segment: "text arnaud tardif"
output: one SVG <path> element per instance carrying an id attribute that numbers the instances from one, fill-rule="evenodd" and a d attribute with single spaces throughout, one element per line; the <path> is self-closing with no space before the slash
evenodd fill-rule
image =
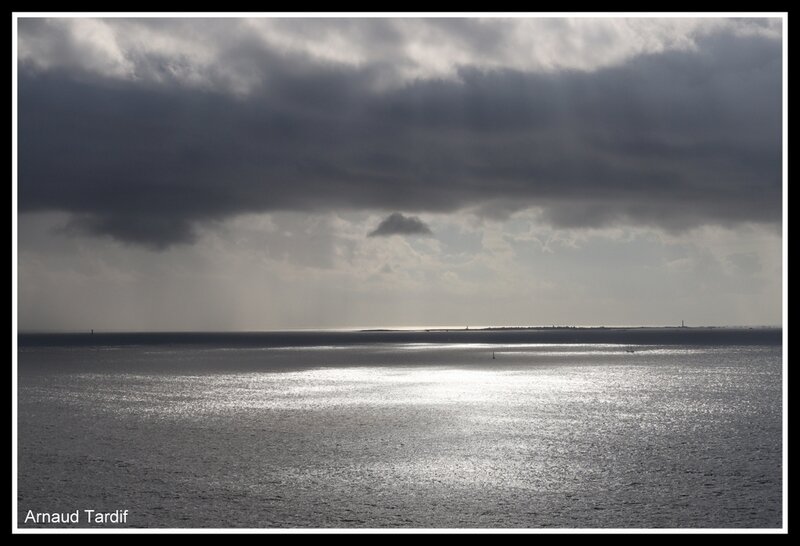
<path id="1" fill-rule="evenodd" d="M 48 524 L 75 524 L 79 523 L 102 524 L 113 524 L 126 523 L 128 515 L 128 510 L 116 510 L 112 512 L 105 512 L 89 509 L 71 511 L 69 512 L 34 512 L 29 509 L 23 523 Z"/>

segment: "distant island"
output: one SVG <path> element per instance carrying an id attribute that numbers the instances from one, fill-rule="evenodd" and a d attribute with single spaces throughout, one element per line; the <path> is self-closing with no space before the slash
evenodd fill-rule
<path id="1" fill-rule="evenodd" d="M 437 332 L 448 332 L 469 331 L 478 332 L 482 331 L 533 330 L 574 330 L 578 329 L 585 330 L 617 330 L 678 328 L 682 329 L 691 328 L 712 329 L 727 328 L 731 327 L 711 326 L 688 327 L 682 324 L 681 326 L 584 326 L 561 325 L 541 326 L 493 326 L 473 328 L 468 327 L 460 328 L 427 328 L 416 330 L 383 328 L 367 329 L 362 329 L 357 331 L 364 332 L 403 332 L 414 331 Z M 733 327 L 734 328 L 775 328 L 767 326 L 758 326 L 756 327 Z"/>

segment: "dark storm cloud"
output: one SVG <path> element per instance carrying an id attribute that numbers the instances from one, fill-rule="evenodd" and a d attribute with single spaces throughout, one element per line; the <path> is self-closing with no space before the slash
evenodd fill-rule
<path id="1" fill-rule="evenodd" d="M 369 237 L 387 236 L 396 235 L 432 235 L 432 232 L 428 226 L 416 216 L 405 216 L 400 213 L 395 212 L 380 222 L 376 229 L 369 233 Z"/>
<path id="2" fill-rule="evenodd" d="M 140 213 L 132 217 L 124 213 L 113 215 L 75 215 L 62 230 L 66 233 L 83 233 L 101 236 L 109 236 L 118 240 L 130 243 L 138 244 L 158 250 L 162 250 L 174 244 L 191 243 L 195 241 L 195 234 L 189 221 L 179 216 L 171 217 L 167 215 Z"/>
<path id="3" fill-rule="evenodd" d="M 415 212 L 476 208 L 487 214 L 503 214 L 530 207 L 541 207 L 545 219 L 559 226 L 596 226 L 618 223 L 646 224 L 676 230 L 704 224 L 777 223 L 781 217 L 781 43 L 775 39 L 719 33 L 699 38 L 697 51 L 673 51 L 639 56 L 624 64 L 591 72 L 573 71 L 526 72 L 461 68 L 457 80 L 419 80 L 404 86 L 381 90 L 379 83 L 385 67 L 371 63 L 358 68 L 272 52 L 256 41 L 243 40 L 228 49 L 212 79 L 247 73 L 250 93 L 234 96 L 213 86 L 193 87 L 168 80 L 177 68 L 140 58 L 135 80 L 112 79 L 78 69 L 33 69 L 22 63 L 19 74 L 19 204 L 21 212 L 51 210 L 73 213 L 75 229 L 159 248 L 192 241 L 192 224 L 250 212 L 391 209 Z"/>

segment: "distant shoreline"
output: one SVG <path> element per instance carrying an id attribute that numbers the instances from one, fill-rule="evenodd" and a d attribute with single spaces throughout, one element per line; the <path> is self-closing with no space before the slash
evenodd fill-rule
<path id="1" fill-rule="evenodd" d="M 384 328 L 377 328 L 354 330 L 360 332 L 444 332 L 473 331 L 477 332 L 484 331 L 533 330 L 537 331 L 544 330 L 548 331 L 557 330 L 640 330 L 648 329 L 655 330 L 667 329 L 694 330 L 725 329 L 731 330 L 760 329 L 782 329 L 774 326 L 738 326 L 734 327 L 722 326 L 491 326 L 489 327 L 439 328 L 400 329 Z"/>
<path id="2" fill-rule="evenodd" d="M 206 346 L 240 348 L 263 348 L 345 346 L 379 344 L 509 344 L 574 344 L 578 343 L 646 345 L 781 345 L 783 329 L 775 327 L 684 327 L 678 326 L 656 327 L 552 327 L 492 327 L 463 329 L 435 328 L 416 330 L 379 329 L 343 331 L 203 332 L 150 332 L 18 333 L 18 347 L 72 347 L 139 346 Z"/>

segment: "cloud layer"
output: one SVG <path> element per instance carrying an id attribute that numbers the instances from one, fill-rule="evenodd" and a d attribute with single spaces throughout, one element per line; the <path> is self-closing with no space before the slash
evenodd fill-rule
<path id="1" fill-rule="evenodd" d="M 419 23 L 410 30 L 386 22 L 304 21 L 291 28 L 266 19 L 249 22 L 250 27 L 271 26 L 268 32 L 231 34 L 207 20 L 119 21 L 114 27 L 82 19 L 69 25 L 33 20 L 20 22 L 19 119 L 19 211 L 62 211 L 72 214 L 68 229 L 158 248 L 194 241 L 196 224 L 254 212 L 354 210 L 454 211 L 468 209 L 494 217 L 534 207 L 550 225 L 577 227 L 630 224 L 675 230 L 710 224 L 779 223 L 781 204 L 781 44 L 771 24 L 735 22 L 683 35 L 674 32 L 648 48 L 633 39 L 610 41 L 630 46 L 620 54 L 606 36 L 550 21 L 553 42 L 580 35 L 589 51 L 593 42 L 608 54 L 587 66 L 566 70 L 540 52 L 530 54 L 530 64 L 508 62 L 515 42 L 503 41 L 496 25 L 481 26 L 479 21 Z M 440 38 L 440 51 L 427 65 L 398 45 L 433 44 Z M 321 36 L 317 44 L 337 44 L 333 58 L 301 45 L 303 33 Z M 367 55 L 369 45 L 381 54 Z"/>

